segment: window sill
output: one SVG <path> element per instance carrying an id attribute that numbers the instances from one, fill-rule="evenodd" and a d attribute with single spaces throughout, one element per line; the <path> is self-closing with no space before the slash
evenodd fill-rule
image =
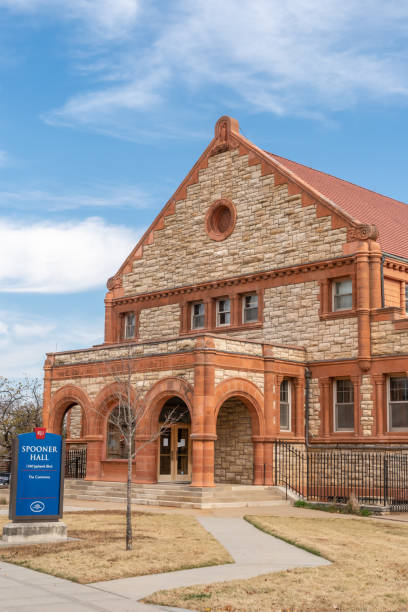
<path id="1" fill-rule="evenodd" d="M 349 309 L 351 310 L 335 311 L 324 313 L 320 313 L 320 320 L 328 320 L 337 319 L 348 318 L 357 316 L 356 310 L 354 309 Z"/>
<path id="2" fill-rule="evenodd" d="M 229 325 L 196 329 L 186 330 L 181 331 L 179 335 L 188 335 L 208 333 L 221 333 L 232 332 L 251 329 L 261 329 L 263 326 L 263 322 L 258 321 L 254 323 L 248 323 L 236 325 Z"/>

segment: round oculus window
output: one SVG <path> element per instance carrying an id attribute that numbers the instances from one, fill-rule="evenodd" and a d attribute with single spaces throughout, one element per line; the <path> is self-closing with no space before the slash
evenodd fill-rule
<path id="1" fill-rule="evenodd" d="M 223 240 L 229 236 L 234 229 L 236 220 L 236 212 L 235 207 L 231 201 L 225 199 L 221 199 L 213 203 L 208 210 L 206 217 L 206 226 L 207 232 L 210 238 L 217 241 Z"/>

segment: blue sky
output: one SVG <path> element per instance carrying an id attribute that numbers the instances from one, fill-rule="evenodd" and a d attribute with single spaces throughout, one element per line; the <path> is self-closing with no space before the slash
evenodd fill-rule
<path id="1" fill-rule="evenodd" d="M 263 148 L 401 200 L 408 201 L 406 138 L 408 102 L 408 4 L 404 2 L 320 0 L 183 1 L 97 0 L 0 0 L 0 376 L 41 376 L 45 352 L 90 346 L 103 340 L 103 301 L 106 283 L 208 144 L 217 118 L 225 113 L 238 118 L 243 134 Z"/>

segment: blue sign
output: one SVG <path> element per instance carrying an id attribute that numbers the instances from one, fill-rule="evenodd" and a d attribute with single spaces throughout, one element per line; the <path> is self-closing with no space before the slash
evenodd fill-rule
<path id="1" fill-rule="evenodd" d="M 62 436 L 55 434 L 47 433 L 43 431 L 33 433 L 21 434 L 17 436 L 12 477 L 12 490 L 11 519 L 16 520 L 57 520 L 62 514 L 62 475 L 61 471 L 63 454 Z"/>

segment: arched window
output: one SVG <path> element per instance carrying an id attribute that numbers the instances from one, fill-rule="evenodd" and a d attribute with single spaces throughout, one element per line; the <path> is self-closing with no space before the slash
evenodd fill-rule
<path id="1" fill-rule="evenodd" d="M 125 416 L 118 406 L 112 410 L 109 416 L 107 422 L 107 458 L 112 459 L 126 459 L 128 456 L 128 451 L 125 438 L 128 426 L 127 425 Z M 132 440 L 132 452 L 134 452 L 134 437 Z"/>

